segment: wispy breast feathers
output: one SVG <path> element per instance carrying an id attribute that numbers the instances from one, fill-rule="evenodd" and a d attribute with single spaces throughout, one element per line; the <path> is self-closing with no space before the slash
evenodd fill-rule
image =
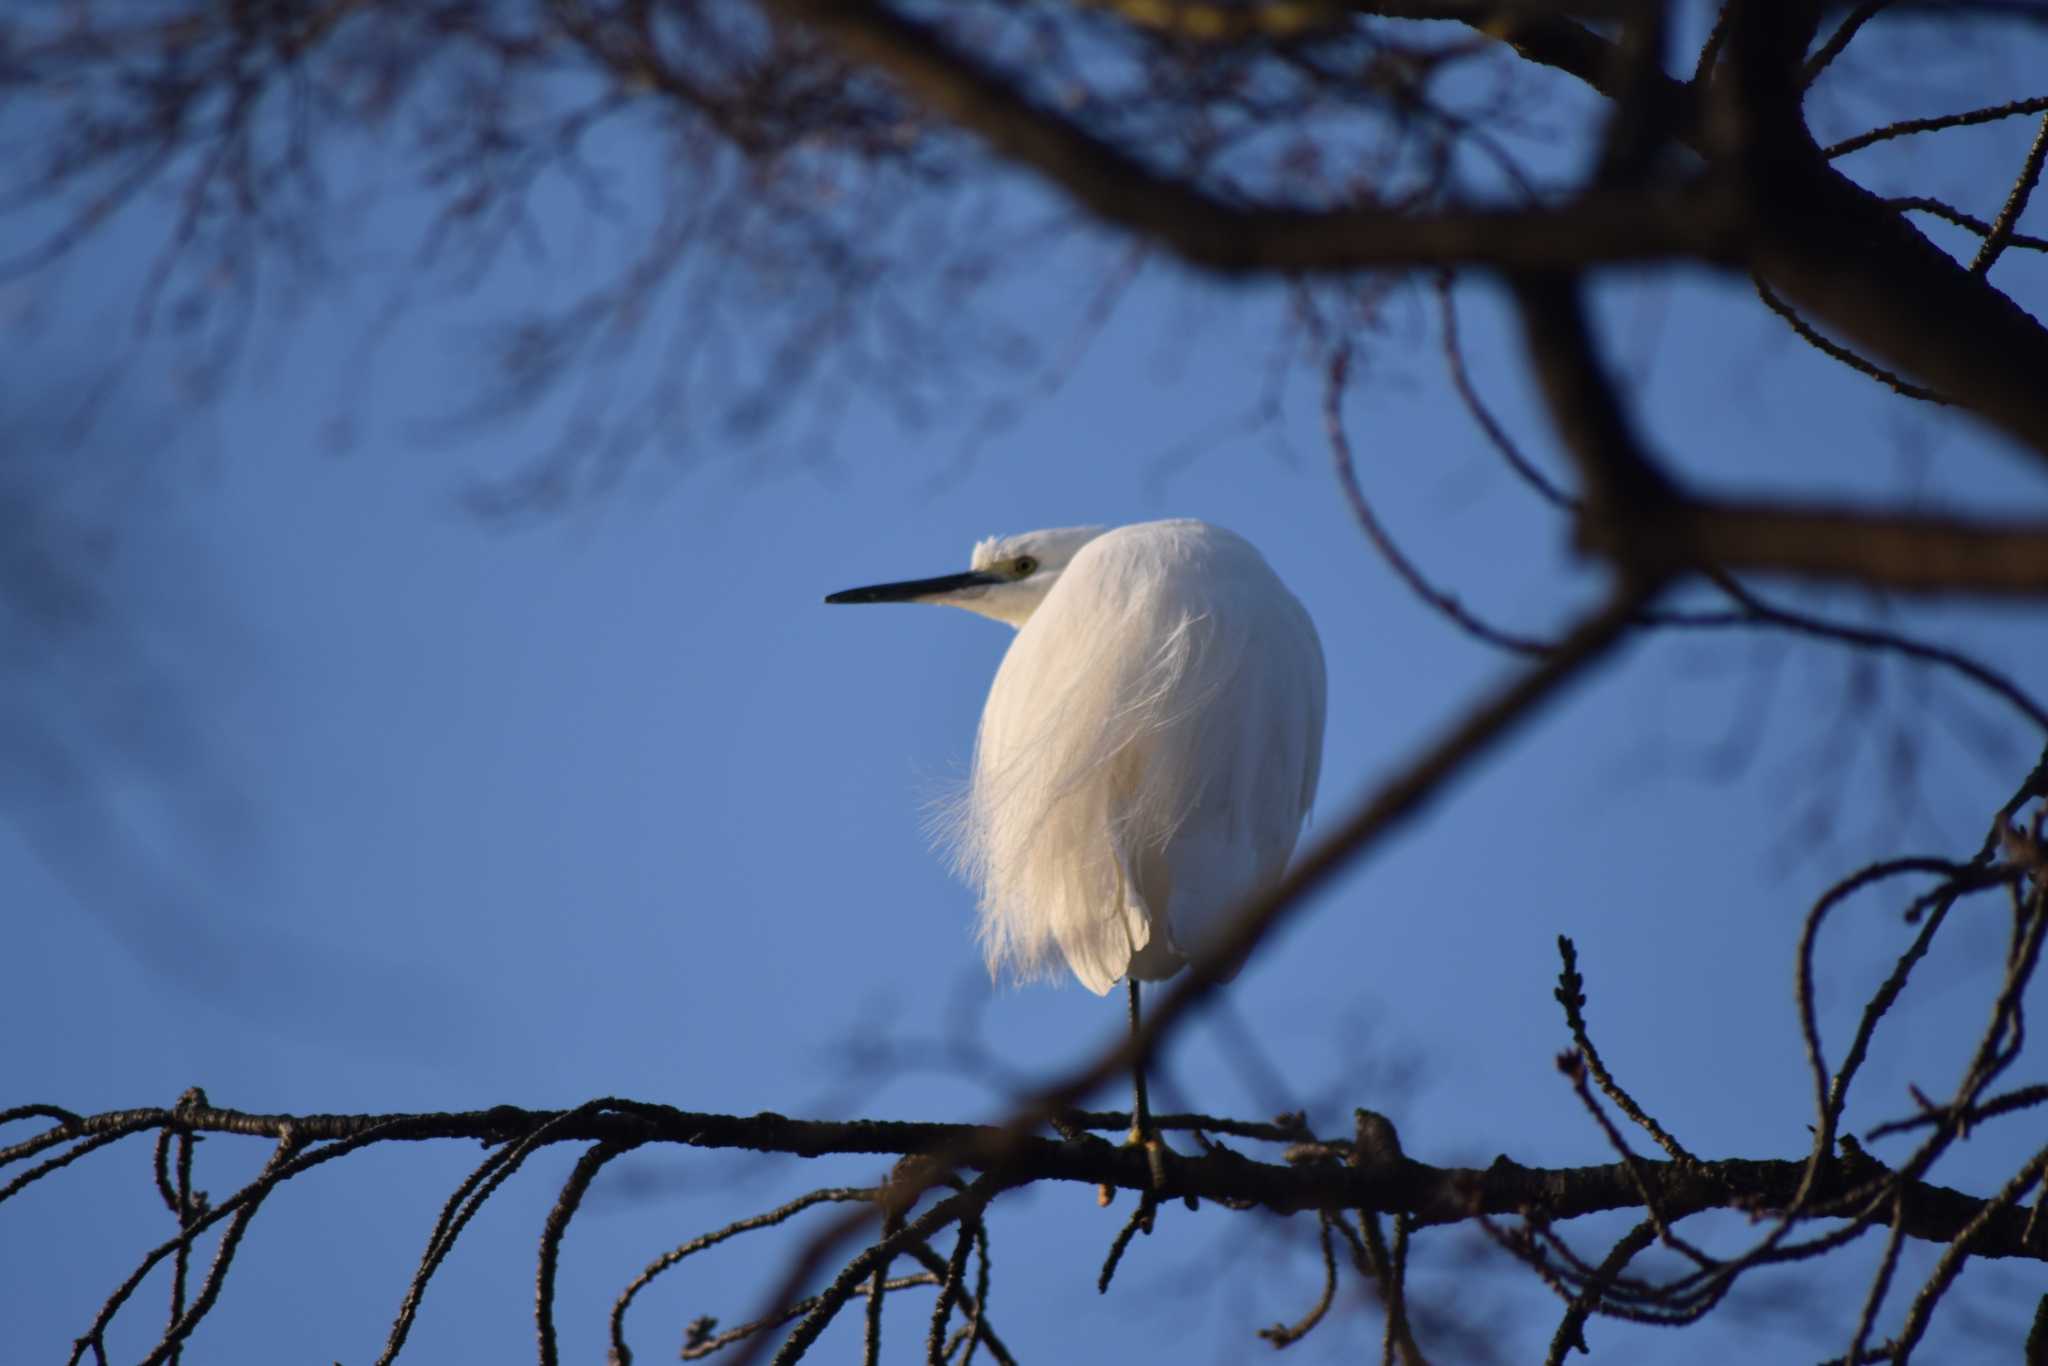
<path id="1" fill-rule="evenodd" d="M 1216 548 L 1206 543 L 1129 545 L 1112 532 L 1082 550 L 1071 571 L 1018 633 L 992 686 L 978 739 L 972 781 L 952 811 L 948 827 L 958 865 L 981 893 L 981 937 L 991 968 L 1029 978 L 1051 974 L 1062 957 L 1091 989 L 1105 992 L 1168 921 L 1173 839 L 1199 807 L 1207 819 L 1270 781 L 1245 783 L 1244 765 L 1277 761 L 1264 676 L 1278 661 L 1259 639 L 1262 614 L 1231 591 L 1234 574 L 1199 571 Z M 1281 779 L 1289 786 L 1280 803 L 1292 808 L 1304 779 L 1297 761 Z M 1247 823 L 1234 819 L 1249 862 L 1259 861 Z M 1234 536 L 1224 550 L 1242 550 L 1269 581 L 1271 572 Z M 1288 849 L 1300 819 L 1299 809 L 1287 812 Z M 1228 836 L 1226 831 L 1204 830 L 1205 841 Z"/>

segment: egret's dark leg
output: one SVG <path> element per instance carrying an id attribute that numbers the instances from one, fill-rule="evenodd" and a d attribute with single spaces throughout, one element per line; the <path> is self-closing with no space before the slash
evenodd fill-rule
<path id="1" fill-rule="evenodd" d="M 1144 1062 L 1141 1057 L 1133 1060 L 1134 1106 L 1129 1142 L 1134 1145 L 1147 1144 L 1152 1138 Z M 1140 1031 L 1140 985 L 1135 976 L 1127 977 L 1130 1029 L 1134 1040 Z"/>
<path id="2" fill-rule="evenodd" d="M 1146 1155 L 1152 1180 L 1152 1191 L 1145 1193 L 1145 1207 L 1140 1211 L 1141 1227 L 1150 1232 L 1149 1207 L 1157 1198 L 1155 1193 L 1166 1186 L 1165 1147 L 1153 1127 L 1148 1101 L 1144 1059 L 1138 1058 L 1133 1063 L 1134 1105 L 1129 1145 L 1141 1147 Z M 1131 1034 L 1135 1040 L 1140 1030 L 1140 986 L 1135 976 L 1127 978 Z"/>

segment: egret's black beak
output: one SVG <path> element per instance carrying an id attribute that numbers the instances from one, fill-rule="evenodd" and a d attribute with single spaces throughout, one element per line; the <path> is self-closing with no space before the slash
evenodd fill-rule
<path id="1" fill-rule="evenodd" d="M 908 602 L 1001 584 L 1010 581 L 1006 575 L 989 571 L 970 571 L 950 575 L 854 588 L 829 595 L 823 600 L 829 604 L 895 602 Z"/>

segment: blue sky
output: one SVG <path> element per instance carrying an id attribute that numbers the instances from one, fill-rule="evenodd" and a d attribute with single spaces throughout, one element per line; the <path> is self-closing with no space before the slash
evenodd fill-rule
<path id="1" fill-rule="evenodd" d="M 91 542 L 92 613 L 45 642 L 12 617 L 11 689 L 62 786 L 9 784 L 0 884 L 15 939 L 0 967 L 7 1103 L 40 1099 L 83 1110 L 170 1103 L 195 1083 L 220 1104 L 270 1112 L 565 1106 L 610 1093 L 711 1111 L 955 1119 L 999 1115 L 1010 1079 L 1055 1075 L 1121 1029 L 1121 1010 L 1074 986 L 990 989 L 973 946 L 970 901 L 925 836 L 925 809 L 961 777 L 1006 629 L 960 612 L 822 606 L 832 589 L 959 568 L 977 537 L 1047 525 L 1198 516 L 1257 543 L 1320 624 L 1332 683 L 1323 793 L 1314 837 L 1512 667 L 1417 606 L 1373 557 L 1337 493 L 1308 371 L 1270 423 L 1249 429 L 1281 301 L 1149 268 L 1057 388 L 1007 378 L 1017 417 L 971 441 L 958 414 L 909 430 L 858 397 L 829 429 L 794 421 L 750 442 L 701 421 L 689 446 L 659 440 L 613 486 L 518 528 L 465 512 L 463 491 L 553 440 L 573 398 L 503 427 L 448 435 L 435 421 L 474 388 L 481 324 L 601 278 L 636 228 L 588 229 L 564 202 L 541 257 L 510 257 L 472 297 L 441 299 L 398 263 L 418 224 L 400 200 L 328 288 L 259 318 L 237 377 L 211 406 L 185 400 L 176 339 L 134 335 L 130 301 L 165 221 L 147 204 L 5 298 L 11 410 L 41 413 L 66 395 L 98 414 L 75 458 L 40 443 L 16 457 L 24 487 L 68 489 L 53 522 L 60 545 Z M 1760 635 L 1650 638 L 1471 773 L 1423 821 L 1326 890 L 1164 1059 L 1165 1102 L 1254 1117 L 1296 1104 L 1339 1133 L 1355 1105 L 1387 1112 L 1411 1154 L 1435 1163 L 1602 1163 L 1610 1154 L 1550 1064 L 1568 1040 L 1552 997 L 1559 932 L 1578 940 L 1595 1036 L 1617 1074 L 1699 1153 L 1795 1157 L 1809 1117 L 1790 986 L 1799 916 L 1820 887 L 1881 853 L 1964 854 L 2037 751 L 2022 728 L 1954 685 L 1883 665 L 1873 705 L 1854 707 L 1850 660 Z M 1882 396 L 1802 347 L 1730 280 L 1612 280 L 1601 313 L 1651 429 L 1683 468 L 1722 487 L 1864 490 L 2014 511 L 2045 506 L 2035 469 L 1966 425 Z M 995 1323 L 1031 1359 L 1240 1360 L 1315 1296 L 1314 1224 L 1170 1209 L 1103 1299 L 1093 1275 L 1119 1219 L 1079 1189 L 1010 1195 L 994 1208 Z M 1426 289 L 1395 292 L 1345 405 L 1363 481 L 1404 544 L 1481 613 L 1528 630 L 1556 626 L 1599 582 L 1474 431 L 1442 378 Z M 196 1354 L 207 1361 L 365 1361 L 375 1355 L 439 1202 L 481 1154 L 426 1145 L 368 1153 L 286 1187 L 257 1222 Z M 884 1165 L 651 1152 L 614 1164 L 568 1239 L 560 1318 L 569 1360 L 600 1360 L 604 1311 L 625 1279 L 669 1245 L 810 1186 L 878 1179 Z M 133 1256 L 169 1231 L 135 1141 L 47 1181 L 0 1212 L 0 1321 L 24 1361 L 63 1352 Z M 501 1360 L 530 1352 L 533 1240 L 573 1152 L 543 1153 L 489 1205 L 436 1281 L 407 1360 Z M 1596 1322 L 1596 1360 L 1809 1359 L 1839 1351 L 1862 1286 L 1850 1261 L 1764 1280 L 1727 1324 L 1669 1337 Z M 1905 1109 L 1907 1083 L 1946 1086 L 2000 961 L 2002 923 L 1959 923 L 1866 1072 L 1859 1128 Z M 1555 1308 L 1466 1231 L 1427 1238 L 1416 1293 L 1499 1328 L 1509 1360 L 1549 1337 Z M 695 1314 L 744 1315 L 789 1241 L 709 1259 L 644 1298 L 634 1324 L 644 1360 L 666 1353 Z M 1062 354 L 1112 250 L 1082 242 L 996 290 L 981 306 Z M 1537 457 L 1556 464 L 1494 290 L 1461 290 L 1475 376 Z M 1823 994 L 1834 1038 L 1900 943 L 1893 900 L 1869 897 L 1825 941 Z M 1898 618 L 2038 681 L 2048 640 L 2038 613 L 1935 605 Z M 1969 1302 L 2012 1335 L 2039 1275 L 1991 1267 Z M 1938 1179 L 1986 1190 L 2021 1154 L 1993 1130 Z M 1347 1360 L 1378 1328 L 1357 1303 L 1296 1354 Z M 262 1161 L 254 1145 L 205 1143 L 199 1184 L 222 1193 Z M 1883 750 L 1895 721 L 1939 740 L 1907 782 Z M 2018 123 L 1947 145 L 2006 166 L 2031 130 Z M 116 1344 L 148 1341 L 163 1297 L 153 1282 Z M 1956 739 L 1958 705 L 2003 747 L 1981 760 Z M 2042 265 L 2017 257 L 1998 267 L 2016 293 L 2042 284 Z M 923 1299 L 910 1300 L 894 1341 L 921 1343 Z M 982 1062 L 948 1062 L 936 1042 L 965 1038 Z M 1950 175 L 1901 149 L 1896 175 Z M 652 344 L 618 363 L 659 380 Z M 422 294 L 382 326 L 393 291 Z"/>

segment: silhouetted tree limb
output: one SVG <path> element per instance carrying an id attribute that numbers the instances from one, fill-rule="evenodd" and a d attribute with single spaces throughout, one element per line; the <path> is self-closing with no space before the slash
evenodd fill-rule
<path id="1" fill-rule="evenodd" d="M 1097 216 L 1166 246 L 1193 264 L 1229 273 L 1351 272 L 1372 267 L 1471 264 L 1526 268 L 1600 261 L 1631 261 L 1684 255 L 1717 259 L 1729 252 L 1731 229 L 1713 196 L 1685 189 L 1649 194 L 1589 192 L 1558 208 L 1416 214 L 1379 209 L 1293 210 L 1278 207 L 1250 209 L 1221 201 L 1188 181 L 1161 175 L 1058 113 L 1018 93 L 1009 76 L 947 42 L 936 30 L 884 5 L 860 0 L 767 0 L 776 11 L 825 33 L 852 59 L 888 72 L 939 115 L 984 137 L 994 151 L 1042 173 Z"/>
<path id="2" fill-rule="evenodd" d="M 496 1148 L 536 1137 L 541 1145 L 578 1144 L 613 1161 L 627 1148 L 645 1144 L 776 1153 L 803 1158 L 852 1155 L 914 1158 L 953 1153 L 1004 1153 L 1000 1160 L 970 1156 L 963 1167 L 989 1173 L 1002 1189 L 1048 1180 L 1142 1192 L 1151 1182 L 1143 1153 L 1101 1140 L 1030 1136 L 1006 1139 L 996 1127 L 866 1120 L 827 1122 L 689 1112 L 662 1105 L 607 1098 L 567 1111 L 533 1111 L 507 1106 L 485 1111 L 396 1115 L 302 1115 L 254 1114 L 210 1106 L 106 1112 L 56 1126 L 30 1140 L 42 1149 L 108 1134 L 124 1137 L 147 1131 L 294 1140 L 304 1159 L 286 1159 L 292 1175 L 312 1164 L 317 1144 L 352 1138 L 374 1143 L 468 1140 Z M 1642 1194 L 1624 1163 L 1553 1169 L 1524 1168 L 1504 1157 L 1485 1169 L 1438 1168 L 1404 1157 L 1385 1165 L 1283 1165 L 1221 1151 L 1179 1157 L 1169 1167 L 1168 1200 L 1190 1195 L 1234 1207 L 1256 1206 L 1282 1213 L 1365 1209 L 1408 1215 L 1416 1228 L 1455 1223 L 1477 1216 L 1533 1213 L 1554 1221 L 1642 1205 Z M 1769 1212 L 1791 1197 L 1805 1162 L 1732 1160 L 1687 1162 L 1639 1161 L 1639 1169 L 1666 1218 L 1718 1207 Z M 1907 1188 L 1906 1235 L 1946 1243 L 1985 1210 L 1985 1200 L 1917 1181 Z M 1988 1219 L 1976 1255 L 2048 1260 L 2048 1244 L 2032 1245 L 2023 1237 L 2023 1212 Z M 1816 1209 L 1847 1201 L 1881 1170 L 1872 1162 L 1844 1159 L 1814 1190 Z M 1089 1130 L 1128 1130 L 1129 1115 L 1107 1113 L 1090 1117 Z M 1351 1151 L 1348 1139 L 1309 1139 L 1311 1146 L 1340 1157 Z M 1207 1116 L 1178 1116 L 1176 1127 L 1209 1127 Z M 574 1199 L 588 1185 L 572 1176 Z"/>
<path id="3" fill-rule="evenodd" d="M 1100 1140 L 1020 1136 L 975 1126 L 869 1121 L 834 1123 L 700 1113 L 612 1098 L 564 1111 L 531 1111 L 507 1106 L 477 1112 L 386 1115 L 287 1115 L 247 1113 L 196 1102 L 172 1108 L 117 1111 L 65 1120 L 0 1153 L 0 1163 L 18 1162 L 46 1150 L 157 1132 L 178 1137 L 213 1134 L 270 1140 L 278 1146 L 253 1183 L 216 1203 L 158 1251 L 158 1260 L 224 1219 L 237 1236 L 275 1187 L 317 1164 L 375 1144 L 467 1140 L 502 1150 L 570 1143 L 585 1149 L 541 1235 L 541 1306 L 545 1325 L 562 1228 L 599 1167 L 638 1147 L 655 1145 L 777 1153 L 803 1158 L 850 1155 L 920 1158 L 936 1154 L 1001 1152 L 1000 1160 L 968 1159 L 986 1195 L 1046 1180 L 1149 1192 L 1152 1178 L 1143 1153 Z M 1259 1161 L 1225 1150 L 1174 1160 L 1163 1199 L 1204 1198 L 1232 1208 L 1400 1214 L 1412 1230 L 1494 1215 L 1555 1223 L 1597 1212 L 1652 1205 L 1666 1222 L 1716 1207 L 1766 1215 L 1800 1198 L 1813 1217 L 1850 1216 L 1889 1172 L 1856 1152 L 1830 1164 L 1807 1186 L 1805 1161 L 1649 1161 L 1544 1170 L 1520 1166 L 1504 1156 L 1485 1169 L 1438 1168 L 1404 1157 L 1353 1164 L 1349 1140 L 1309 1138 L 1290 1164 Z M 2048 1244 L 2032 1237 L 2024 1210 L 1913 1180 L 1896 1195 L 1897 1226 L 1905 1237 L 1947 1244 L 1966 1237 L 1970 1256 L 2048 1260 Z M 928 1237 L 963 1207 L 955 1195 L 884 1241 L 905 1245 Z M 230 1242 L 216 1258 L 216 1275 L 173 1330 L 182 1338 L 207 1313 L 234 1252 Z M 1125 1114 L 1087 1115 L 1085 1128 L 1115 1131 L 1129 1126 Z M 1172 1127 L 1208 1125 L 1206 1117 L 1178 1116 Z M 855 1261 L 859 1281 L 878 1258 Z M 879 1187 L 868 1198 L 887 1203 L 892 1193 Z"/>

